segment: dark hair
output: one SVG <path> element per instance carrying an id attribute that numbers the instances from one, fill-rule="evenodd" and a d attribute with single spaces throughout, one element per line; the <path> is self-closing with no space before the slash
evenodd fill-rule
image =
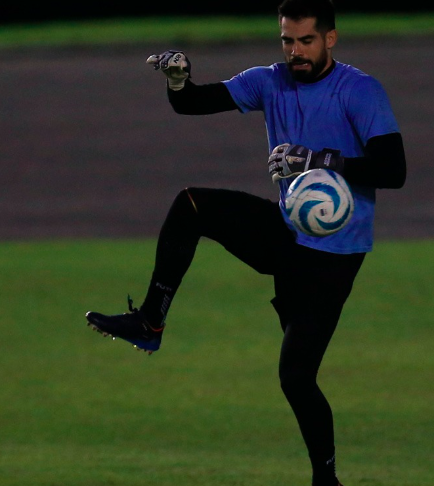
<path id="1" fill-rule="evenodd" d="M 285 17 L 295 20 L 300 20 L 306 18 L 316 18 L 316 29 L 320 32 L 326 32 L 335 29 L 335 8 L 332 0 L 284 0 L 278 7 L 279 20 L 280 18 Z"/>

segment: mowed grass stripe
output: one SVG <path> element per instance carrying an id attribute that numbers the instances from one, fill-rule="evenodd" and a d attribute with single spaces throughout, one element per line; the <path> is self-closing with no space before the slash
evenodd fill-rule
<path id="1" fill-rule="evenodd" d="M 9 242 L 0 243 L 2 317 L 0 411 L 0 484 L 7 486 L 63 486 L 150 485 L 167 486 L 262 485 L 309 484 L 309 465 L 298 427 L 280 390 L 276 372 L 282 331 L 269 301 L 273 297 L 271 277 L 258 275 L 210 240 L 201 241 L 194 261 L 173 304 L 161 350 L 149 357 L 123 342 L 106 339 L 87 328 L 84 315 L 87 310 L 117 313 L 126 311 L 128 292 L 139 306 L 148 284 L 154 262 L 155 240 L 84 240 L 80 241 Z M 433 241 L 378 242 L 362 268 L 320 372 L 319 380 L 334 409 L 339 472 L 344 484 L 379 486 L 432 486 L 434 477 L 431 465 L 433 382 L 432 323 L 434 319 Z"/>

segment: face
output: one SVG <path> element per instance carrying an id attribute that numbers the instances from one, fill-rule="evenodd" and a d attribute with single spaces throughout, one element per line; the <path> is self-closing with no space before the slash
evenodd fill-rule
<path id="1" fill-rule="evenodd" d="M 332 55 L 331 51 L 336 42 L 337 38 L 336 30 L 332 30 L 324 34 L 317 31 L 315 28 L 316 19 L 311 17 L 295 21 L 287 17 L 283 17 L 280 22 L 283 51 L 288 68 L 295 80 L 303 82 L 312 82 L 332 65 Z"/>

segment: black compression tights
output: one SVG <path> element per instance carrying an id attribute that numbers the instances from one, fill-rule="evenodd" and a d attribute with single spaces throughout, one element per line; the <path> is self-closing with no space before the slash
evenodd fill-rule
<path id="1" fill-rule="evenodd" d="M 274 276 L 276 296 L 273 303 L 279 316 L 284 333 L 279 368 L 281 387 L 295 414 L 312 463 L 315 485 L 327 486 L 333 484 L 334 472 L 334 438 L 332 413 L 329 404 L 317 384 L 317 374 L 324 354 L 335 329 L 343 306 L 351 290 L 354 279 L 363 261 L 364 254 L 340 255 L 317 251 L 296 244 L 292 234 L 284 223 L 277 204 L 242 192 L 212 189 L 191 188 L 180 192 L 173 204 L 160 233 L 157 249 L 155 269 L 146 299 L 142 307 L 145 314 L 161 320 L 165 315 L 178 287 L 194 256 L 196 247 L 202 235 L 221 243 L 227 250 L 259 272 Z"/>
<path id="2" fill-rule="evenodd" d="M 164 319 L 175 293 L 191 263 L 200 237 L 207 237 L 223 245 L 227 250 L 259 272 L 272 275 L 277 259 L 271 257 L 280 248 L 293 244 L 293 236 L 286 226 L 281 216 L 278 204 L 243 192 L 220 189 L 189 188 L 181 191 L 174 200 L 159 235 L 154 272 L 145 301 L 141 309 L 151 323 L 157 325 Z"/>
<path id="3" fill-rule="evenodd" d="M 334 432 L 332 410 L 317 383 L 317 375 L 322 359 L 336 327 L 344 304 L 351 291 L 353 282 L 364 258 L 364 254 L 339 255 L 316 251 L 298 245 L 289 273 L 275 275 L 276 297 L 273 302 L 280 317 L 284 333 L 279 368 L 279 372 L 282 389 L 295 414 L 308 450 L 313 467 L 314 485 L 335 486 L 334 473 Z"/>

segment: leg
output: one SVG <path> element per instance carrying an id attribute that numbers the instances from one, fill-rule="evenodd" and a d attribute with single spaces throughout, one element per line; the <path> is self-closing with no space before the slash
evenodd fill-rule
<path id="1" fill-rule="evenodd" d="M 281 216 L 277 204 L 243 192 L 218 189 L 188 188 L 179 193 L 172 206 L 161 230 L 157 246 L 155 266 L 149 289 L 141 310 L 150 321 L 158 326 L 165 319 L 171 303 L 179 286 L 193 259 L 199 239 L 203 236 L 211 239 L 221 244 L 232 254 L 261 273 L 273 274 L 272 264 L 269 260 L 276 248 L 276 241 L 283 241 L 292 237 Z M 276 231 L 284 236 L 276 235 Z"/>
<path id="2" fill-rule="evenodd" d="M 243 192 L 218 189 L 189 188 L 180 192 L 174 201 L 161 230 L 158 241 L 154 271 L 146 297 L 140 309 L 133 309 L 130 304 L 131 314 L 108 316 L 93 312 L 85 314 L 92 327 L 105 335 L 117 336 L 127 340 L 141 349 L 154 351 L 159 348 L 165 319 L 173 299 L 180 284 L 192 261 L 200 237 L 204 236 L 214 240 L 221 244 L 231 253 L 261 273 L 273 274 L 276 258 L 272 258 L 278 249 L 279 244 L 285 246 L 293 242 L 293 235 L 286 226 L 281 216 L 278 204 Z"/>
<path id="3" fill-rule="evenodd" d="M 364 254 L 344 255 L 336 255 L 299 247 L 291 255 L 294 262 L 289 272 L 291 276 L 280 274 L 275 277 L 276 297 L 274 304 L 279 314 L 284 333 L 279 369 L 282 389 L 295 414 L 312 463 L 313 473 L 313 486 L 335 486 L 339 484 L 335 475 L 333 415 L 328 402 L 317 384 L 317 374 L 323 357 L 337 324 L 344 304 L 351 290 L 354 279 L 363 261 Z"/>

